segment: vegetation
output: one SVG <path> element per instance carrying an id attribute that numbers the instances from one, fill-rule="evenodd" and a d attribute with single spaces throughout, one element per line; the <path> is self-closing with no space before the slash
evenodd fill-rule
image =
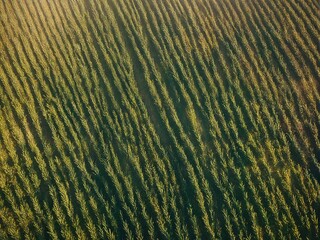
<path id="1" fill-rule="evenodd" d="M 318 0 L 261 0 L 257 1 L 223 0 L 42 0 L 36 1 L 0 0 L 0 239 L 320 239 L 319 215 L 320 211 L 320 81 L 320 21 Z"/>

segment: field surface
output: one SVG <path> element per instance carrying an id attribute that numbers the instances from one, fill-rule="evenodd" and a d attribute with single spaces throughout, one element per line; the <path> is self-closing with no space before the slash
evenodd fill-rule
<path id="1" fill-rule="evenodd" d="M 320 239 L 320 44 L 320 9 L 318 0 L 33 0 L 0 0 L 0 239 L 243 239 Z"/>

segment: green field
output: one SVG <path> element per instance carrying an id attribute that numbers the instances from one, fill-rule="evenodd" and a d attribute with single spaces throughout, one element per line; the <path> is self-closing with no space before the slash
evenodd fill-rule
<path id="1" fill-rule="evenodd" d="M 320 239 L 320 6 L 318 0 L 22 0 L 0 0 L 0 239 L 223 239 Z"/>

